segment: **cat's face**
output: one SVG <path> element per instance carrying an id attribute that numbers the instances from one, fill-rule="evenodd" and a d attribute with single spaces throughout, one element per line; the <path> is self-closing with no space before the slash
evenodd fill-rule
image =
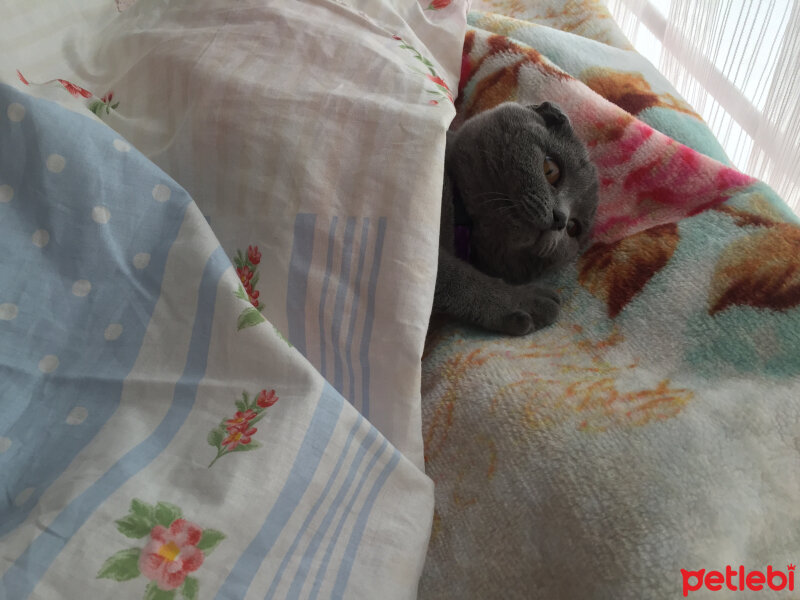
<path id="1" fill-rule="evenodd" d="M 448 138 L 447 171 L 473 223 L 472 242 L 478 267 L 513 284 L 528 281 L 543 270 L 572 260 L 586 244 L 597 206 L 597 175 L 584 146 L 574 133 L 565 115 L 551 103 L 527 106 L 514 103 L 505 103 L 472 118 Z"/>

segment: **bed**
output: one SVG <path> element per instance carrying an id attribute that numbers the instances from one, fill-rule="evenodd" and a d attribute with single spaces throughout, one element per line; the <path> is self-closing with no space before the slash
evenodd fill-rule
<path id="1" fill-rule="evenodd" d="M 800 313 L 799 222 L 767 186 L 735 170 L 698 116 L 628 43 L 598 2 L 300 0 L 295 2 L 196 0 L 39 0 L 0 15 L 0 338 L 0 596 L 10 598 L 158 598 L 669 598 L 713 592 L 706 571 L 761 570 L 788 589 L 798 552 Z M 578 262 L 552 278 L 565 301 L 556 325 L 521 339 L 501 338 L 431 316 L 446 131 L 472 115 L 507 101 L 559 103 L 588 147 L 600 173 L 601 203 L 591 246 Z"/>

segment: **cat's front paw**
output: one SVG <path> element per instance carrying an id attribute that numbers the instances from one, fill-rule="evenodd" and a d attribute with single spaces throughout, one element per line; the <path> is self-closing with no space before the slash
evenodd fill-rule
<path id="1" fill-rule="evenodd" d="M 512 310 L 503 315 L 498 326 L 502 332 L 511 335 L 519 336 L 527 334 L 552 324 L 557 319 L 560 308 L 560 300 L 555 290 L 537 285 L 526 285 L 512 288 Z"/>

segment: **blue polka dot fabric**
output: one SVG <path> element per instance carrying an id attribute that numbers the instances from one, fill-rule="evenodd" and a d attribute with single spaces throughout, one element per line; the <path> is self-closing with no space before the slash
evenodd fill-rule
<path id="1" fill-rule="evenodd" d="M 161 288 L 167 256 L 181 226 L 190 198 L 177 184 L 104 124 L 0 85 L 0 332 L 0 537 L 18 525 L 50 483 L 63 472 L 118 408 L 124 381 L 136 359 Z"/>

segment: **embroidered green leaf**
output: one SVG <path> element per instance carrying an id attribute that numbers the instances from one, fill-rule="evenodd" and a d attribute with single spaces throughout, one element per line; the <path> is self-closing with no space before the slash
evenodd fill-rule
<path id="1" fill-rule="evenodd" d="M 243 310 L 238 319 L 237 326 L 237 330 L 241 330 L 248 327 L 254 326 L 263 322 L 266 320 L 255 307 L 251 306 Z"/>
<path id="2" fill-rule="evenodd" d="M 161 590 L 154 581 L 151 581 L 145 590 L 144 600 L 174 600 L 176 592 L 176 590 Z"/>
<path id="3" fill-rule="evenodd" d="M 153 526 L 152 522 L 146 518 L 135 514 L 128 514 L 128 515 L 115 521 L 118 531 L 127 537 L 137 539 L 147 536 L 150 532 Z"/>
<path id="4" fill-rule="evenodd" d="M 146 520 L 151 524 L 151 529 L 155 524 L 155 509 L 153 506 L 135 498 L 131 500 L 130 512 Z"/>
<path id="5" fill-rule="evenodd" d="M 236 400 L 235 403 L 237 410 L 243 412 L 247 410 L 247 403 L 241 400 Z"/>
<path id="6" fill-rule="evenodd" d="M 182 516 L 182 512 L 180 508 L 172 504 L 164 502 L 158 502 L 155 508 L 155 514 L 156 522 L 161 525 L 168 528 L 174 521 Z"/>
<path id="7" fill-rule="evenodd" d="M 99 100 L 94 100 L 89 104 L 88 109 L 95 114 L 99 116 L 99 114 L 104 107 L 105 106 L 103 102 Z"/>
<path id="8" fill-rule="evenodd" d="M 229 452 L 244 452 L 253 450 L 257 449 L 261 447 L 260 443 L 256 441 L 252 441 L 247 444 L 241 444 L 237 446 Z"/>
<path id="9" fill-rule="evenodd" d="M 255 289 L 257 284 L 259 280 L 260 274 L 256 272 L 252 278 L 250 282 L 251 288 Z"/>
<path id="10" fill-rule="evenodd" d="M 199 582 L 195 577 L 188 576 L 185 580 L 183 584 L 180 589 L 182 595 L 185 600 L 196 600 L 198 596 L 199 590 Z"/>
<path id="11" fill-rule="evenodd" d="M 130 548 L 118 552 L 107 559 L 101 567 L 96 577 L 111 579 L 117 581 L 125 581 L 133 579 L 140 575 L 138 564 L 140 553 L 140 548 Z"/>
<path id="12" fill-rule="evenodd" d="M 250 301 L 249 300 L 245 291 L 242 285 L 239 285 L 237 290 L 234 293 L 235 296 L 243 300 L 248 301 Z"/>
<path id="13" fill-rule="evenodd" d="M 118 105 L 119 107 L 120 102 L 119 101 L 112 105 L 111 104 L 111 109 L 117 109 Z"/>
<path id="14" fill-rule="evenodd" d="M 209 445 L 219 448 L 224 437 L 225 429 L 221 424 L 219 427 L 210 431 L 207 437 L 207 441 Z"/>
<path id="15" fill-rule="evenodd" d="M 202 534 L 201 538 L 197 544 L 197 548 L 203 551 L 207 556 L 226 536 L 221 532 L 214 529 L 205 529 Z"/>

